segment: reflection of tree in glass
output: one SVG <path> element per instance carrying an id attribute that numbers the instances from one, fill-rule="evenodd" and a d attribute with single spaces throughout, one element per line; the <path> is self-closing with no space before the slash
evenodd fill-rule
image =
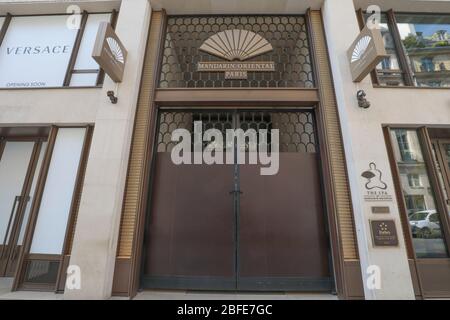
<path id="1" fill-rule="evenodd" d="M 443 47 L 450 46 L 450 43 L 449 42 L 445 40 L 446 41 L 439 41 L 433 44 L 433 47 Z"/>
<path id="2" fill-rule="evenodd" d="M 404 46 L 408 49 L 415 48 L 424 48 L 426 47 L 424 43 L 419 40 L 418 37 L 417 37 L 413 35 L 408 35 L 403 41 Z"/>

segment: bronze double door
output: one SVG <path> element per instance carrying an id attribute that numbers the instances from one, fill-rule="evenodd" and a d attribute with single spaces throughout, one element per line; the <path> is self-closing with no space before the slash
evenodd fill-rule
<path id="1" fill-rule="evenodd" d="M 0 250 L 0 277 L 13 277 L 17 268 L 18 258 L 23 244 L 27 223 L 31 208 L 32 197 L 36 186 L 36 182 L 43 154 L 43 143 L 38 139 L 4 138 L 0 138 Z"/>
<path id="2" fill-rule="evenodd" d="M 330 268 L 329 247 L 322 201 L 318 146 L 313 111 L 160 111 L 158 123 L 158 133 L 152 181 L 150 191 L 150 204 L 146 227 L 142 276 L 142 287 L 156 289 L 229 290 L 258 291 L 332 291 L 333 283 Z M 203 130 L 214 128 L 224 133 L 229 129 L 279 130 L 279 169 L 276 175 L 261 175 L 261 168 L 268 165 L 255 164 L 235 164 L 187 164 L 175 165 L 170 157 L 175 143 L 170 140 L 173 130 L 181 128 L 192 131 L 194 121 L 202 121 Z M 268 138 L 269 145 L 273 142 Z"/>

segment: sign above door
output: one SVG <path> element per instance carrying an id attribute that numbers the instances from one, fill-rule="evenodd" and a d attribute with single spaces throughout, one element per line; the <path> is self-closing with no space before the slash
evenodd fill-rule
<path id="1" fill-rule="evenodd" d="M 198 72 L 225 72 L 225 79 L 247 79 L 247 75 L 249 71 L 262 72 L 271 72 L 275 71 L 275 63 L 271 61 L 262 61 L 242 62 L 248 59 L 255 57 L 268 52 L 273 51 L 272 45 L 265 39 L 256 33 L 246 30 L 233 29 L 220 32 L 208 38 L 199 49 L 203 51 L 229 61 L 223 62 L 216 61 L 204 62 L 198 62 Z"/>

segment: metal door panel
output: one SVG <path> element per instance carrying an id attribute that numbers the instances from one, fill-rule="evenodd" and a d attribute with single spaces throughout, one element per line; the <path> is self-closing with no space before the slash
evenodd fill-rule
<path id="1" fill-rule="evenodd" d="M 158 153 L 156 163 L 155 186 L 152 199 L 152 210 L 147 238 L 148 250 L 144 273 L 144 284 L 154 288 L 165 288 L 169 287 L 191 289 L 234 288 L 235 284 L 234 240 L 232 231 L 234 227 L 233 206 L 233 198 L 229 193 L 233 183 L 233 165 L 213 165 L 209 166 L 197 165 L 174 165 L 170 158 L 170 153 Z"/>
<path id="2" fill-rule="evenodd" d="M 330 291 L 332 287 L 328 246 L 322 200 L 318 156 L 312 111 L 279 112 L 271 111 L 224 111 L 216 112 L 187 110 L 178 112 L 169 111 L 160 113 L 156 163 L 153 178 L 153 187 L 147 232 L 142 286 L 148 288 L 221 290 L 323 291 Z M 231 128 L 280 130 L 280 169 L 277 175 L 263 177 L 260 173 L 261 165 L 174 165 L 170 158 L 170 132 L 176 128 L 191 129 L 195 119 L 205 121 L 204 128 L 216 128 L 222 131 Z"/>

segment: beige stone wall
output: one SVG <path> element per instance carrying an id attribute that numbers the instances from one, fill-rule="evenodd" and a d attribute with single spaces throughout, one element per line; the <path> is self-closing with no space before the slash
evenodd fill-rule
<path id="1" fill-rule="evenodd" d="M 361 263 L 364 283 L 368 277 L 366 271 L 369 266 L 375 265 L 380 267 L 383 287 L 379 290 L 370 290 L 365 285 L 365 295 L 367 299 L 413 299 L 414 296 L 404 240 L 401 230 L 401 223 L 387 151 L 382 129 L 383 125 L 450 125 L 450 89 L 388 88 L 374 88 L 369 76 L 360 83 L 353 83 L 351 78 L 349 64 L 346 51 L 359 33 L 359 27 L 354 13 L 356 9 L 352 0 L 326 0 L 323 8 L 324 22 L 328 43 L 343 136 L 346 152 L 346 158 L 349 175 Z M 381 249 L 373 247 L 369 225 L 369 220 L 379 218 L 371 213 L 371 206 L 377 205 L 364 201 L 365 187 L 365 180 L 361 178 L 361 173 L 369 168 L 370 162 L 375 162 L 378 169 L 382 171 L 384 180 L 388 186 L 388 192 L 394 197 L 393 201 L 381 204 L 390 206 L 391 212 L 389 219 L 394 219 L 397 226 L 400 243 L 399 247 Z M 358 108 L 356 93 L 359 89 L 364 89 L 371 104 L 369 109 Z M 364 1 L 354 1 L 360 3 Z M 341 19 L 345 15 L 345 20 Z"/>
<path id="2" fill-rule="evenodd" d="M 151 10 L 148 0 L 124 0 L 120 1 L 98 0 L 83 1 L 45 0 L 9 1 L 1 0 L 0 5 L 0 15 L 9 12 L 13 14 L 36 14 L 65 13 L 68 5 L 75 4 L 80 5 L 81 9 L 92 12 L 120 10 L 116 30 L 128 52 L 127 63 L 122 84 L 114 84 L 107 76 L 102 88 L 17 89 L 13 90 L 0 89 L 0 122 L 1 126 L 36 124 L 84 124 L 89 123 L 95 125 L 78 216 L 70 264 L 79 266 L 81 270 L 81 290 L 66 290 L 65 299 L 77 298 L 98 299 L 110 297 L 114 270 L 125 181 L 128 165 L 131 140 L 148 30 Z M 108 90 L 113 90 L 119 98 L 118 104 L 112 105 L 106 94 Z"/>

